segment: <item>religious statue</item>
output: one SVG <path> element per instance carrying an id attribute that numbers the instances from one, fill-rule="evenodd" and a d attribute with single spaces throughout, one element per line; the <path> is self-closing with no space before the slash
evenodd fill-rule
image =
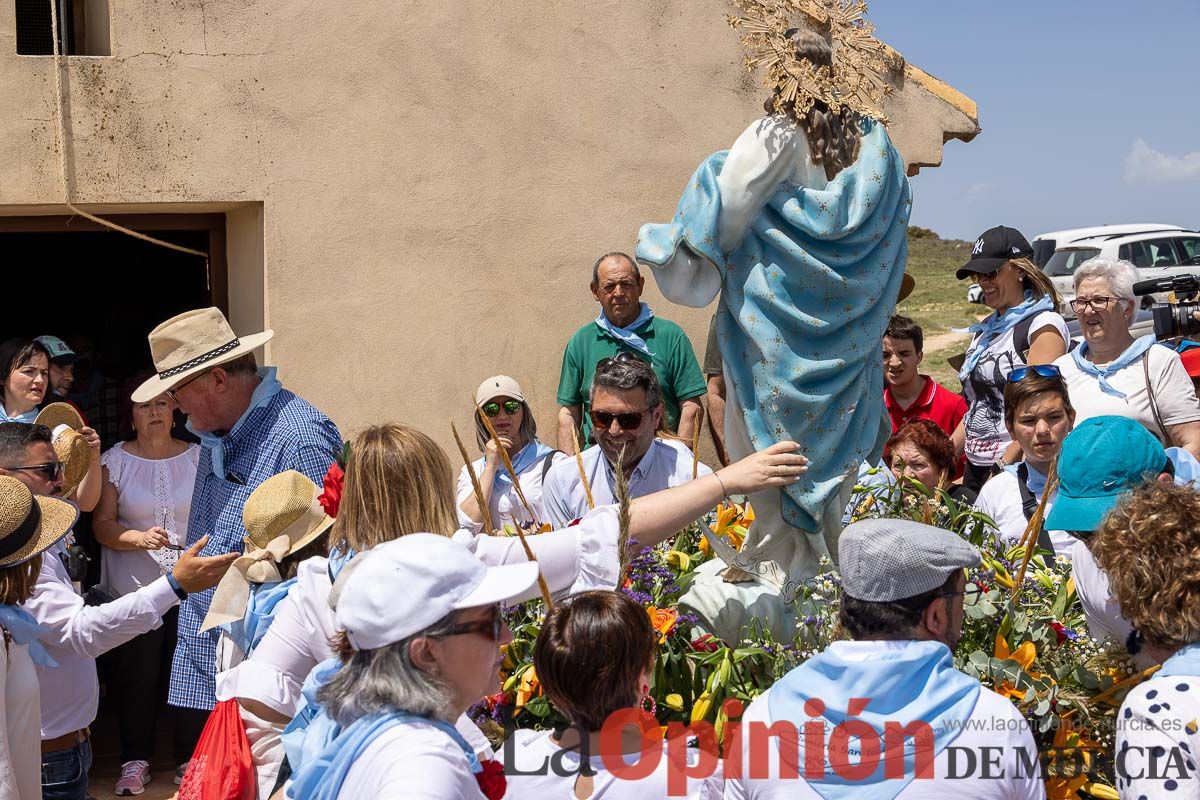
<path id="1" fill-rule="evenodd" d="M 746 16 L 730 19 L 751 51 L 748 66 L 765 66 L 773 93 L 766 103 L 767 116 L 752 122 L 730 148 L 707 157 L 691 178 L 671 224 L 644 224 L 638 236 L 637 260 L 651 267 L 662 293 L 673 302 L 703 308 L 719 293 L 718 338 L 728 392 L 725 421 L 726 446 L 733 460 L 781 440 L 795 440 L 810 462 L 807 477 L 784 490 L 770 490 L 751 497 L 757 516 L 740 553 L 709 536 L 721 558 L 703 566 L 693 587 L 681 601 L 724 640 L 738 641 L 742 627 L 755 616 L 778 636 L 791 640 L 796 611 L 789 603 L 797 584 L 817 574 L 822 556 L 835 560 L 842 514 L 862 462 L 878 463 L 891 427 L 883 405 L 881 341 L 904 282 L 911 195 L 904 162 L 889 137 L 879 103 L 888 90 L 880 76 L 883 45 L 870 35 L 862 3 L 840 0 L 734 0 Z M 827 21 L 817 29 L 788 27 L 797 11 Z"/>

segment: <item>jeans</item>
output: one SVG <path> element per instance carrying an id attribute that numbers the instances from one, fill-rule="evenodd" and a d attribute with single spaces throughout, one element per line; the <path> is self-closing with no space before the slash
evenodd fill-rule
<path id="1" fill-rule="evenodd" d="M 86 741 L 72 748 L 42 754 L 42 770 L 43 800 L 87 800 L 88 772 L 92 763 L 92 753 L 90 741 Z"/>

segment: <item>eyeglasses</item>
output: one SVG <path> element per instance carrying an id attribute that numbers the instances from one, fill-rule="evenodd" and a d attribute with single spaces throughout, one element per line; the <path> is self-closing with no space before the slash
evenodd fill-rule
<path id="1" fill-rule="evenodd" d="M 1053 365 L 1028 365 L 1012 370 L 1008 375 L 1007 379 L 1009 383 L 1019 382 L 1027 377 L 1032 373 L 1045 378 L 1061 378 L 1061 372 L 1059 368 Z"/>
<path id="2" fill-rule="evenodd" d="M 1082 313 L 1085 309 L 1090 308 L 1098 312 L 1104 312 L 1114 303 L 1119 303 L 1122 298 L 1107 296 L 1095 296 L 1090 298 L 1076 298 L 1070 301 L 1070 305 L 1073 311 L 1077 314 Z"/>
<path id="3" fill-rule="evenodd" d="M 514 415 L 521 409 L 521 403 L 516 400 L 508 400 L 503 403 L 491 402 L 486 403 L 481 407 L 484 414 L 489 417 L 495 417 L 500 413 L 501 407 L 509 416 Z"/>
<path id="4" fill-rule="evenodd" d="M 633 430 L 641 426 L 647 411 L 639 412 L 611 413 L 613 412 L 591 410 L 590 416 L 594 426 L 600 429 L 609 429 L 614 419 L 622 430 Z"/>
<path id="5" fill-rule="evenodd" d="M 177 403 L 179 403 L 179 398 L 178 393 L 188 386 L 211 372 L 213 370 L 206 370 L 201 372 L 192 378 L 164 392 L 169 397 Z"/>
<path id="6" fill-rule="evenodd" d="M 949 597 L 961 595 L 963 596 L 964 607 L 969 607 L 977 604 L 982 594 L 981 588 L 974 584 L 968 584 L 962 592 L 946 592 L 940 593 L 935 596 L 942 597 Z"/>
<path id="7" fill-rule="evenodd" d="M 500 640 L 504 621 L 499 606 L 495 606 L 492 617 L 487 619 L 453 625 L 445 631 L 430 638 L 440 638 L 458 635 L 473 634 L 492 638 L 495 642 Z"/>
<path id="8" fill-rule="evenodd" d="M 40 471 L 48 481 L 53 482 L 59 479 L 63 472 L 63 466 L 62 462 L 48 462 L 42 464 L 10 467 L 6 468 L 11 471 Z"/>

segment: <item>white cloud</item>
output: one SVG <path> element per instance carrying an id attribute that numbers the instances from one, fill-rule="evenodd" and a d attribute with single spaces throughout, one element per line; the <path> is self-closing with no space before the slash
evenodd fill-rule
<path id="1" fill-rule="evenodd" d="M 1156 150 L 1139 137 L 1133 144 L 1125 159 L 1124 180 L 1131 183 L 1172 183 L 1200 181 L 1200 149 L 1181 155 L 1173 155 Z"/>
<path id="2" fill-rule="evenodd" d="M 990 192 L 996 188 L 996 184 L 992 182 L 983 182 L 970 185 L 965 192 L 965 199 L 968 204 L 972 203 L 983 195 Z"/>

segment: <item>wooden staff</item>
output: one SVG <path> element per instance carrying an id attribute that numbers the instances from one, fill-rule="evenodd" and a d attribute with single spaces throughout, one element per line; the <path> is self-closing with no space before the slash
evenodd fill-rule
<path id="1" fill-rule="evenodd" d="M 594 509 L 595 505 L 590 486 L 583 463 L 581 453 L 578 432 L 573 426 L 572 430 L 574 449 L 574 455 L 589 509 Z"/>
<path id="2" fill-rule="evenodd" d="M 1010 600 L 1010 608 L 1014 607 L 1030 561 L 1043 523 L 1047 501 L 1053 492 L 1057 489 L 1058 481 L 1056 471 L 1056 461 L 1051 461 L 1042 498 L 1028 523 L 1019 543 L 1024 550 L 1022 561 L 1015 579 Z"/>
<path id="3" fill-rule="evenodd" d="M 700 436 L 704 423 L 705 414 L 702 407 L 693 436 L 691 444 L 693 457 L 692 472 L 692 479 L 696 480 L 698 476 L 698 467 L 699 463 L 698 456 L 698 448 Z"/>
<path id="4" fill-rule="evenodd" d="M 485 499 L 477 476 L 473 468 L 472 462 L 452 420 L 450 423 L 453 435 L 465 464 L 481 514 L 482 523 L 486 532 L 491 534 L 496 532 L 491 519 L 489 507 Z"/>
<path id="5" fill-rule="evenodd" d="M 629 547 L 631 534 L 630 525 L 630 501 L 628 483 L 623 468 L 624 446 L 617 457 L 615 494 L 618 504 L 618 520 L 619 524 L 618 545 L 619 569 L 617 585 L 621 587 L 630 559 Z"/>

